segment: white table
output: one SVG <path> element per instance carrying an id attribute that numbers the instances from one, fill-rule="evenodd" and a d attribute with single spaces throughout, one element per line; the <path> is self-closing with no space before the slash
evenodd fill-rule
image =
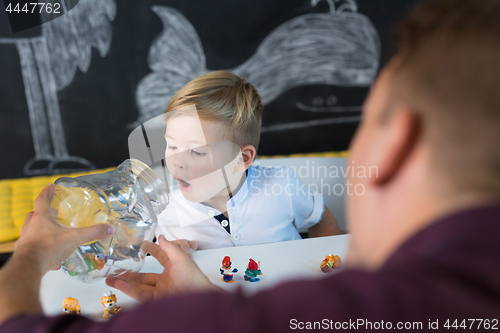
<path id="1" fill-rule="evenodd" d="M 244 293 L 250 295 L 258 291 L 270 288 L 286 281 L 297 279 L 314 279 L 324 277 L 325 273 L 321 272 L 319 265 L 326 255 L 337 254 L 344 260 L 349 240 L 349 235 L 334 236 L 267 244 L 198 251 L 193 253 L 194 260 L 213 283 L 227 290 L 233 290 L 241 286 Z M 50 272 L 42 279 L 41 290 L 41 300 L 44 311 L 48 316 L 62 313 L 62 304 L 65 297 L 73 297 L 78 299 L 82 310 L 82 314 L 98 319 L 102 316 L 102 307 L 100 300 L 103 293 L 111 288 L 106 285 L 104 280 L 91 284 L 86 284 L 69 277 L 60 270 Z M 261 262 L 261 281 L 251 283 L 243 280 L 244 273 L 250 258 Z M 220 270 L 223 258 L 227 255 L 231 257 L 232 267 L 239 270 L 234 276 L 236 281 L 232 283 L 221 282 Z M 163 268 L 154 257 L 147 257 L 145 265 L 141 271 L 158 273 L 162 272 Z M 138 303 L 126 295 L 113 288 L 118 300 L 117 304 L 125 309 L 132 307 Z"/>

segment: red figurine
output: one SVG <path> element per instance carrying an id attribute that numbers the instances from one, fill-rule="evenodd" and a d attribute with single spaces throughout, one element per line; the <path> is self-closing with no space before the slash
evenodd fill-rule
<path id="1" fill-rule="evenodd" d="M 244 277 L 245 281 L 255 282 L 260 281 L 260 278 L 257 278 L 258 275 L 262 275 L 262 273 L 260 269 L 260 260 L 257 264 L 253 259 L 249 259 L 249 263 L 245 272 L 245 276 Z"/>
<path id="2" fill-rule="evenodd" d="M 232 264 L 229 256 L 225 256 L 222 262 L 222 267 L 219 272 L 223 275 L 222 280 L 223 281 L 229 283 L 230 283 L 234 282 L 233 275 L 233 273 L 239 272 L 236 268 L 231 270 L 231 264 Z"/>

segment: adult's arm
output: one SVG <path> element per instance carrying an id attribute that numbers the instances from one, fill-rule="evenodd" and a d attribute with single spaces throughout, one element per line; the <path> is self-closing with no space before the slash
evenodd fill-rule
<path id="1" fill-rule="evenodd" d="M 109 321 L 96 323 L 82 316 L 62 315 L 55 317 L 44 317 L 40 315 L 18 316 L 0 326 L 0 333 L 49 332 L 121 333 L 130 332 L 235 332 L 286 332 L 297 329 L 356 329 L 362 331 L 370 331 L 384 324 L 387 329 L 405 328 L 415 331 L 429 330 L 431 323 L 439 321 L 441 331 L 446 320 L 477 318 L 488 318 L 490 327 L 493 320 L 498 320 L 499 306 L 496 298 L 498 287 L 496 270 L 486 270 L 484 264 L 499 261 L 494 241 L 484 242 L 485 238 L 472 236 L 473 242 L 443 243 L 443 238 L 433 238 L 432 231 L 420 237 L 420 247 L 409 247 L 376 273 L 348 269 L 343 272 L 326 274 L 326 279 L 288 283 L 246 298 L 240 291 L 234 293 L 210 292 L 184 293 L 147 302 L 130 311 L 123 310 Z M 166 284 L 151 286 L 156 289 L 143 293 L 147 299 L 162 295 L 158 289 L 162 286 L 170 290 L 164 294 L 189 290 L 185 288 L 199 272 L 192 265 L 193 261 L 176 246 L 161 239 L 159 248 L 166 252 L 161 261 L 168 263 L 169 270 L 163 274 Z M 149 282 L 123 278 L 124 285 L 114 284 L 125 292 L 127 288 L 140 292 Z M 159 249 L 154 245 L 152 250 L 158 258 L 164 255 L 154 252 Z M 493 232 L 486 232 L 487 236 L 498 234 Z M 480 244 L 491 244 L 487 248 Z M 439 255 L 432 255 L 437 250 Z"/>
<path id="2" fill-rule="evenodd" d="M 15 245 L 15 250 L 13 255 L 0 271 L 0 325 L 12 317 L 24 314 L 42 314 L 42 309 L 39 299 L 39 292 L 41 279 L 48 270 L 55 267 L 68 258 L 73 251 L 80 245 L 93 240 L 105 238 L 113 233 L 113 227 L 106 224 L 97 225 L 89 227 L 76 229 L 67 227 L 57 222 L 51 213 L 50 204 L 54 187 L 51 183 L 41 193 L 35 201 L 35 211 L 28 214 L 21 232 L 21 236 Z"/>

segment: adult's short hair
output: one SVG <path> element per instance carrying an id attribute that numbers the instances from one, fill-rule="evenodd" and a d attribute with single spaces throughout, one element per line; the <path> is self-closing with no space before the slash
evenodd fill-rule
<path id="1" fill-rule="evenodd" d="M 395 40 L 398 51 L 393 71 L 391 99 L 393 103 L 405 103 L 421 116 L 423 134 L 431 149 L 431 155 L 436 166 L 453 178 L 455 186 L 500 194 L 500 0 L 431 0 L 421 2 L 405 17 L 399 23 L 396 28 Z"/>

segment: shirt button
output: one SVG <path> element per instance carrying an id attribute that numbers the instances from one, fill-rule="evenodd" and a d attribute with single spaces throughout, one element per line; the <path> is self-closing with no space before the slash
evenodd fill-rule
<path id="1" fill-rule="evenodd" d="M 215 215 L 215 214 L 214 210 L 210 210 L 209 209 L 208 214 L 210 217 L 214 217 Z"/>
<path id="2" fill-rule="evenodd" d="M 236 241 L 240 239 L 240 235 L 238 234 L 234 234 L 233 237 L 234 240 Z"/>
<path id="3" fill-rule="evenodd" d="M 227 220 L 223 220 L 221 223 L 221 224 L 223 227 L 227 227 L 229 223 L 228 222 Z"/>

